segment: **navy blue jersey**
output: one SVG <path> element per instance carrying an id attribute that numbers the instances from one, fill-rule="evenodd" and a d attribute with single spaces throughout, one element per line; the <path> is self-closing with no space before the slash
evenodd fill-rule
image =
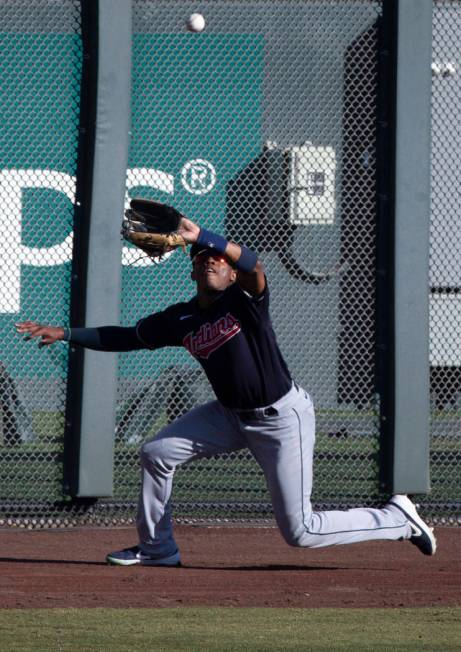
<path id="1" fill-rule="evenodd" d="M 288 392 L 292 384 L 291 377 L 277 343 L 269 314 L 269 294 L 268 287 L 260 297 L 253 297 L 244 292 L 237 282 L 228 288 L 206 310 L 200 309 L 196 297 L 188 302 L 176 304 L 162 311 L 149 316 L 138 322 L 136 329 L 139 340 L 147 347 L 153 349 L 168 346 L 184 346 L 202 366 L 219 401 L 227 407 L 238 409 L 250 409 L 269 405 Z"/>

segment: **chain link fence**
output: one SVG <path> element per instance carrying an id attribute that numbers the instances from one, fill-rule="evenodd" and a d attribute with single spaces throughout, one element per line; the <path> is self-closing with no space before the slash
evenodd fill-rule
<path id="1" fill-rule="evenodd" d="M 314 502 L 323 506 L 376 503 L 380 494 L 377 477 L 378 417 L 373 395 L 374 381 L 375 224 L 375 123 L 377 92 L 377 21 L 381 11 L 379 2 L 201 2 L 200 7 L 208 26 L 199 34 L 185 33 L 184 26 L 191 11 L 190 2 L 134 1 L 133 34 L 133 110 L 127 196 L 143 196 L 171 203 L 200 224 L 256 249 L 264 262 L 271 290 L 271 312 L 278 339 L 294 378 L 314 396 L 318 425 Z M 138 483 L 138 444 L 190 407 L 213 398 L 204 374 L 184 350 L 167 350 L 120 355 L 116 498 L 129 499 Z M 197 518 L 270 517 L 271 509 L 261 470 L 248 452 L 238 452 L 212 459 L 195 461 L 176 471 L 173 497 L 175 515 Z M 188 300 L 194 293 L 188 258 L 177 253 L 155 267 L 135 260 L 123 270 L 122 322 L 127 324 L 178 301 Z"/>
<path id="2" fill-rule="evenodd" d="M 0 501 L 2 513 L 7 516 L 26 514 L 43 515 L 46 504 L 52 513 L 54 503 L 62 500 L 62 460 L 67 368 L 67 348 L 64 344 L 53 349 L 39 350 L 36 345 L 22 343 L 14 329 L 14 322 L 30 319 L 50 323 L 68 323 L 69 316 L 70 269 L 79 120 L 81 67 L 80 4 L 77 0 L 54 2 L 47 0 L 0 2 L 0 32 L 1 116 L 0 217 L 3 233 L 0 245 L 0 318 L 1 340 L 0 350 Z"/>
<path id="3" fill-rule="evenodd" d="M 431 474 L 432 490 L 429 496 L 421 499 L 428 503 L 428 508 L 447 522 L 454 522 L 461 500 L 461 254 L 460 199 L 461 140 L 459 128 L 461 120 L 461 91 L 460 58 L 461 2 L 436 1 L 433 8 L 432 117 L 431 239 L 430 244 L 430 357 L 431 383 Z"/>
<path id="4" fill-rule="evenodd" d="M 133 0 L 132 119 L 126 198 L 145 197 L 170 203 L 202 225 L 256 249 L 265 266 L 271 291 L 271 312 L 279 343 L 295 380 L 310 392 L 316 405 L 317 429 L 313 501 L 319 508 L 377 505 L 383 500 L 378 477 L 379 435 L 379 397 L 375 396 L 376 124 L 378 89 L 378 24 L 383 6 L 379 0 L 234 1 L 203 0 L 198 7 L 182 0 Z M 68 322 L 82 56 L 80 4 L 77 0 L 19 2 L 0 4 L 3 135 L 0 198 L 5 237 L 1 247 L 0 322 L 2 337 L 0 365 L 0 499 L 2 520 L 34 527 L 54 524 L 132 522 L 140 484 L 138 450 L 141 443 L 193 406 L 214 398 L 205 376 L 187 352 L 176 348 L 119 355 L 114 495 L 91 506 L 68 501 L 62 490 L 62 466 L 67 370 L 67 345 L 41 349 L 23 343 L 14 332 L 14 322 L 29 318 L 57 324 Z M 457 233 L 459 156 L 459 78 L 457 58 L 461 9 L 459 2 L 434 2 L 434 20 L 431 284 L 432 494 L 420 500 L 431 517 L 453 519 L 460 505 L 459 444 L 460 271 Z M 173 499 L 175 517 L 183 519 L 271 519 L 271 508 L 262 473 L 252 457 L 243 451 L 188 464 L 176 472 Z M 139 251 L 123 247 L 121 321 L 125 325 L 194 295 L 189 257 L 177 252 L 155 265 L 139 257 Z M 207 19 L 204 33 L 185 32 L 186 19 L 198 9 Z"/>

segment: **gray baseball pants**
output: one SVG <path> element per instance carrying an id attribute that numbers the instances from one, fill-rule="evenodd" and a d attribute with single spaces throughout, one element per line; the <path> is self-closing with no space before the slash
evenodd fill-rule
<path id="1" fill-rule="evenodd" d="M 411 537 L 411 529 L 403 514 L 398 510 L 385 507 L 381 509 L 359 508 L 342 511 L 313 511 L 310 500 L 313 475 L 313 453 L 315 437 L 315 419 L 313 406 L 309 393 L 295 385 L 286 395 L 269 407 L 243 412 L 224 408 L 217 400 L 194 409 L 166 427 L 153 439 L 143 445 L 141 451 L 142 490 L 140 495 L 137 522 L 140 546 L 146 552 L 162 557 L 176 552 L 177 546 L 173 536 L 169 503 L 174 472 L 177 466 L 193 459 L 248 448 L 263 470 L 271 498 L 276 521 L 282 535 L 289 545 L 304 547 L 318 547 L 382 539 L 393 540 Z"/>

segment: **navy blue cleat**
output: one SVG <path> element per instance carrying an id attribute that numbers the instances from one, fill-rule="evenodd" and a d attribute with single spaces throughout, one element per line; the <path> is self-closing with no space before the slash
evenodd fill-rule
<path id="1" fill-rule="evenodd" d="M 409 498 L 405 495 L 396 494 L 390 500 L 388 505 L 392 505 L 399 509 L 406 517 L 412 529 L 412 535 L 409 540 L 424 554 L 430 556 L 434 555 L 436 551 L 436 540 L 432 528 L 425 523 L 418 514 L 415 506 Z"/>
<path id="2" fill-rule="evenodd" d="M 165 557 L 157 557 L 144 553 L 138 545 L 111 553 L 106 556 L 106 561 L 110 564 L 114 565 L 129 566 L 137 564 L 147 566 L 170 567 L 177 567 L 181 566 L 180 555 L 178 550 L 174 553 Z"/>

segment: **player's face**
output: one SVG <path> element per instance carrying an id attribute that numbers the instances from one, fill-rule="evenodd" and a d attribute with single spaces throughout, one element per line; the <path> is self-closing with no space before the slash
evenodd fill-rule
<path id="1" fill-rule="evenodd" d="M 229 264 L 226 258 L 220 254 L 209 252 L 203 252 L 194 257 L 193 261 L 192 278 L 196 283 L 198 292 L 221 292 L 234 282 L 236 278 L 236 272 Z"/>

